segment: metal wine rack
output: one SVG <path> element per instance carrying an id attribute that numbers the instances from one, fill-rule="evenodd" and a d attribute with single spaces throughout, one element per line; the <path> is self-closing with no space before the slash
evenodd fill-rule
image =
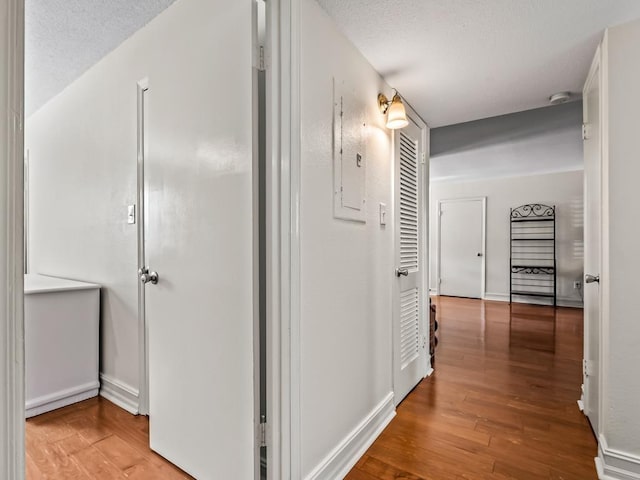
<path id="1" fill-rule="evenodd" d="M 540 204 L 526 204 L 510 210 L 510 304 L 515 298 L 523 300 L 527 297 L 534 297 L 548 299 L 555 308 L 557 304 L 557 292 L 556 283 L 557 279 L 556 258 L 556 207 Z"/>

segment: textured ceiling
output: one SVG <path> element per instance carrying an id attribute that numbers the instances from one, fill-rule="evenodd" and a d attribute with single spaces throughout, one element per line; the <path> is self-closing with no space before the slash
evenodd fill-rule
<path id="1" fill-rule="evenodd" d="M 174 2 L 176 0 L 26 0 L 25 65 L 25 111 L 28 116 L 61 91 L 89 68 Z"/>
<path id="2" fill-rule="evenodd" d="M 640 1 L 634 0 L 318 0 L 343 31 L 390 84 L 401 92 L 424 119 L 433 127 L 448 125 L 546 106 L 551 94 L 561 91 L 581 92 L 592 57 L 606 27 L 640 17 Z"/>

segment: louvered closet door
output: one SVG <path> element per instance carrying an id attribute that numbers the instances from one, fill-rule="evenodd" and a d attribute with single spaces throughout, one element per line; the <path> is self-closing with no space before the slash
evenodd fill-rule
<path id="1" fill-rule="evenodd" d="M 396 225 L 396 276 L 394 302 L 394 388 L 396 404 L 400 402 L 426 374 L 426 339 L 424 333 L 424 317 L 428 295 L 422 284 L 423 246 L 422 230 L 424 221 L 423 202 L 425 178 L 424 166 L 421 162 L 424 150 L 421 129 L 411 120 L 408 127 L 395 132 L 395 187 L 396 203 L 395 213 Z"/>

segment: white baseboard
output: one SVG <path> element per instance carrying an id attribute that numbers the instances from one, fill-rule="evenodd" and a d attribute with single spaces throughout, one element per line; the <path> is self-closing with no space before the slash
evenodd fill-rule
<path id="1" fill-rule="evenodd" d="M 568 298 L 559 297 L 557 300 L 558 306 L 562 307 L 579 308 L 583 308 L 584 306 L 582 300 L 578 300 L 571 298 L 566 297 Z"/>
<path id="2" fill-rule="evenodd" d="M 492 301 L 505 302 L 509 302 L 509 295 L 502 294 L 498 293 L 492 293 L 486 292 L 483 298 L 485 300 Z"/>
<path id="3" fill-rule="evenodd" d="M 26 407 L 25 416 L 28 418 L 38 415 L 94 397 L 98 395 L 99 382 L 95 381 L 51 394 L 26 401 L 25 409 Z"/>
<path id="4" fill-rule="evenodd" d="M 127 411 L 135 415 L 139 414 L 139 395 L 137 390 L 130 386 L 123 383 L 116 379 L 104 374 L 100 374 L 101 386 L 99 395 Z"/>
<path id="5" fill-rule="evenodd" d="M 583 301 L 568 297 L 557 297 L 557 305 L 561 307 L 583 308 Z M 485 293 L 483 299 L 488 301 L 509 302 L 509 295 L 501 293 Z M 548 305 L 549 301 L 545 299 L 541 299 L 531 298 L 526 302 L 516 301 L 514 300 L 515 303 L 526 303 L 533 304 Z"/>
<path id="6" fill-rule="evenodd" d="M 605 436 L 599 435 L 598 455 L 595 459 L 596 468 L 599 480 L 640 480 L 640 456 L 635 455 L 609 448 Z"/>
<path id="7" fill-rule="evenodd" d="M 584 384 L 582 384 L 581 387 L 581 394 L 580 398 L 577 402 L 578 406 L 580 411 L 584 413 L 584 396 L 585 392 L 584 388 Z"/>
<path id="8" fill-rule="evenodd" d="M 394 395 L 391 391 L 350 434 L 307 476 L 304 480 L 335 480 L 344 478 L 393 418 L 395 414 Z"/>

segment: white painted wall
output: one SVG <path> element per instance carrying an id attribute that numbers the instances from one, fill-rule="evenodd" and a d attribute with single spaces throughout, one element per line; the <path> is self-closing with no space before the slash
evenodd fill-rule
<path id="1" fill-rule="evenodd" d="M 393 279 L 393 243 L 391 133 L 384 126 L 384 118 L 377 109 L 376 99 L 378 92 L 391 93 L 390 89 L 352 44 L 348 42 L 314 0 L 302 0 L 301 25 L 301 84 L 302 138 L 300 219 L 301 255 L 301 419 L 302 475 L 304 479 L 325 460 L 392 390 L 391 288 Z M 333 219 L 333 162 L 332 158 L 333 76 L 358 86 L 358 93 L 368 106 L 369 133 L 366 151 L 366 223 Z M 380 227 L 378 220 L 378 202 L 385 202 L 389 211 L 386 227 Z"/>
<path id="2" fill-rule="evenodd" d="M 486 254 L 486 299 L 508 300 L 509 292 L 509 242 L 510 234 L 509 209 L 527 203 L 542 203 L 557 206 L 557 240 L 556 244 L 558 265 L 558 299 L 561 304 L 576 306 L 583 304 L 580 292 L 573 289 L 573 282 L 582 279 L 583 263 L 583 171 L 489 179 L 472 182 L 449 183 L 437 182 L 431 185 L 431 231 L 430 285 L 437 286 L 437 274 L 438 204 L 439 200 L 478 197 L 487 197 Z M 464 236 L 464 226 L 460 225 L 460 234 Z"/>
<path id="3" fill-rule="evenodd" d="M 207 44 L 198 38 L 204 32 L 216 29 L 215 3 L 186 1 L 175 3 L 84 74 L 29 118 L 26 127 L 26 143 L 30 156 L 30 214 L 29 245 L 30 271 L 102 284 L 101 313 L 101 372 L 135 393 L 139 385 L 139 349 L 137 307 L 137 252 L 136 225 L 127 225 L 127 205 L 136 203 L 136 154 L 137 150 L 136 107 L 137 82 L 148 76 L 151 91 L 159 105 L 164 95 L 174 95 L 168 85 L 183 84 L 185 89 L 192 88 L 183 69 L 167 69 L 167 64 L 175 59 L 189 58 L 198 63 L 203 56 L 216 62 L 214 52 L 203 50 Z M 155 137 L 151 134 L 154 149 L 163 152 L 185 151 L 190 148 L 168 143 L 171 139 L 180 140 L 180 135 Z M 212 135 L 210 144 L 198 145 L 202 169 L 218 148 L 229 150 Z M 223 96 L 227 77 L 221 76 L 219 82 L 212 82 L 208 87 Z"/>
<path id="4" fill-rule="evenodd" d="M 636 204 L 640 174 L 640 138 L 638 124 L 638 107 L 640 103 L 640 34 L 640 20 L 609 29 L 604 47 L 605 63 L 605 93 L 608 103 L 605 136 L 608 140 L 603 177 L 604 201 L 603 278 L 603 310 L 605 330 L 602 337 L 604 366 L 602 433 L 611 450 L 625 453 L 630 461 L 625 466 L 628 470 L 634 461 L 635 465 L 633 472 L 640 477 L 640 414 L 638 410 L 640 395 L 640 376 L 637 369 L 640 364 L 640 322 L 637 317 L 640 310 L 640 296 L 638 292 L 638 273 L 640 269 L 640 254 L 638 248 L 640 233 L 640 214 Z"/>
<path id="5" fill-rule="evenodd" d="M 520 112 L 433 129 L 431 133 L 432 148 L 430 169 L 432 182 L 443 181 L 473 181 L 490 178 L 545 174 L 581 170 L 583 166 L 581 130 L 582 118 L 582 101 Z"/>

